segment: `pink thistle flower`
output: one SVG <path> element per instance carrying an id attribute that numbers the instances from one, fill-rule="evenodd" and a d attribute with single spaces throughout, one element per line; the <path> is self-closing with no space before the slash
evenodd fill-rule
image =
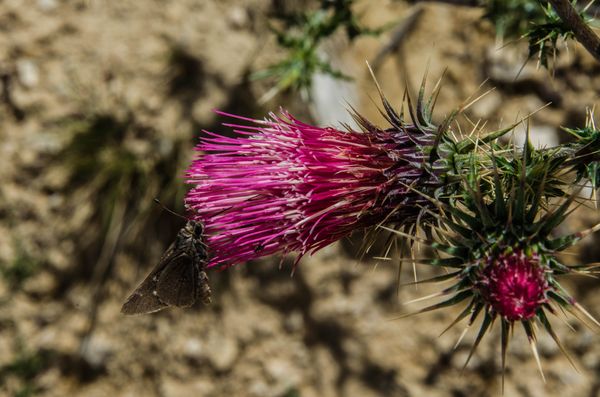
<path id="1" fill-rule="evenodd" d="M 186 205 L 191 212 L 191 218 L 205 224 L 208 244 L 212 257 L 209 266 L 231 265 L 275 253 L 298 252 L 298 258 L 307 253 L 312 253 L 350 234 L 355 230 L 369 227 L 385 221 L 401 225 L 415 221 L 421 209 L 417 204 L 427 206 L 430 202 L 410 189 L 413 184 L 437 179 L 424 166 L 428 157 L 423 148 L 434 143 L 436 130 L 429 125 L 418 127 L 404 123 L 395 113 L 388 113 L 395 127 L 385 130 L 377 128 L 360 116 L 354 115 L 364 131 L 342 131 L 331 127 L 323 128 L 303 123 L 284 111 L 280 117 L 270 113 L 270 118 L 262 121 L 220 113 L 241 120 L 242 124 L 222 124 L 233 129 L 237 136 L 230 137 L 209 132 L 196 148 L 201 154 L 187 170 L 187 182 L 194 186 L 186 197 Z"/>
<path id="2" fill-rule="evenodd" d="M 479 275 L 480 279 L 477 285 L 480 293 L 494 311 L 510 322 L 530 319 L 535 316 L 538 309 L 548 301 L 546 294 L 550 289 L 544 269 L 540 263 L 538 254 L 526 255 L 523 250 L 518 249 L 511 252 L 507 252 L 496 256 L 487 257 L 487 262 Z"/>

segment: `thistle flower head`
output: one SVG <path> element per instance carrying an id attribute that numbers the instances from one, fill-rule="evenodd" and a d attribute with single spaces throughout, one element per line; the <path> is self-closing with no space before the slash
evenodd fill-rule
<path id="1" fill-rule="evenodd" d="M 455 269 L 452 272 L 436 277 L 432 281 L 454 280 L 454 284 L 433 296 L 445 296 L 445 300 L 418 311 L 419 313 L 465 303 L 465 307 L 450 327 L 468 317 L 467 329 L 482 315 L 483 320 L 468 358 L 467 363 L 490 326 L 498 319 L 501 324 L 503 370 L 511 328 L 520 322 L 526 332 L 538 364 L 539 360 L 535 344 L 535 323 L 540 323 L 566 354 L 549 320 L 548 314 L 559 315 L 566 311 L 583 320 L 600 325 L 560 284 L 558 279 L 560 275 L 596 271 L 593 267 L 564 265 L 558 258 L 557 253 L 569 247 L 586 235 L 600 228 L 600 226 L 578 233 L 557 238 L 551 233 L 567 216 L 577 194 L 566 195 L 567 186 L 560 183 L 559 173 L 567 157 L 550 158 L 547 151 L 534 151 L 527 142 L 520 158 L 496 157 L 492 151 L 489 163 L 473 161 L 461 183 L 461 193 L 446 199 L 431 199 L 440 209 L 436 216 L 439 222 L 436 241 L 427 241 L 441 256 L 427 261 L 430 265 Z M 560 205 L 554 207 L 549 200 L 554 196 L 562 196 Z"/>
<path id="2" fill-rule="evenodd" d="M 234 264 L 277 252 L 297 252 L 299 256 L 316 251 L 356 230 L 375 225 L 383 221 L 398 224 L 414 221 L 420 210 L 418 204 L 427 206 L 427 200 L 409 189 L 417 182 L 434 183 L 436 178 L 427 168 L 427 148 L 435 139 L 435 129 L 404 123 L 396 113 L 388 113 L 394 121 L 393 128 L 379 129 L 360 116 L 354 115 L 363 130 L 359 131 L 317 127 L 301 122 L 283 110 L 280 116 L 273 114 L 266 120 L 256 120 L 225 114 L 241 121 L 236 124 L 223 124 L 233 130 L 235 136 L 231 137 L 208 132 L 196 149 L 202 153 L 187 171 L 188 182 L 194 186 L 185 199 L 193 219 L 204 222 L 209 248 L 212 254 L 211 266 Z"/>
<path id="3" fill-rule="evenodd" d="M 492 255 L 483 259 L 483 266 L 478 276 L 476 287 L 483 298 L 490 305 L 490 309 L 508 321 L 527 320 L 531 319 L 542 305 L 548 301 L 547 294 L 549 286 L 544 267 L 539 259 L 539 255 L 535 253 L 528 255 L 521 249 L 509 250 L 498 255 Z"/>

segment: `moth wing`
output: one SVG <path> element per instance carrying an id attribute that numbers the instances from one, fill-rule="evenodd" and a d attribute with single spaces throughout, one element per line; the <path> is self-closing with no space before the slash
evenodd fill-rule
<path id="1" fill-rule="evenodd" d="M 166 304 L 181 307 L 188 307 L 194 304 L 197 298 L 198 292 L 198 268 L 191 257 L 186 254 L 181 254 L 169 261 L 158 277 L 156 288 L 156 293 L 159 299 Z"/>
<path id="2" fill-rule="evenodd" d="M 162 256 L 160 261 L 150 273 L 126 300 L 121 309 L 121 313 L 128 315 L 153 313 L 169 306 L 161 301 L 157 295 L 156 290 L 157 282 L 162 271 L 172 259 L 175 252 L 175 243 L 171 245 Z"/>
<path id="3" fill-rule="evenodd" d="M 160 300 L 157 296 L 153 294 L 153 291 L 145 291 L 138 287 L 128 298 L 121 308 L 121 313 L 128 315 L 143 314 L 156 312 L 168 306 Z"/>

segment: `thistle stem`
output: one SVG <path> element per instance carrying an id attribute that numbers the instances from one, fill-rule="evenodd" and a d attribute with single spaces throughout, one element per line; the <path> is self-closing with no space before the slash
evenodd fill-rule
<path id="1" fill-rule="evenodd" d="M 600 61 L 600 39 L 584 21 L 578 12 L 568 0 L 548 0 L 561 19 L 573 32 L 576 38 L 596 60 Z"/>

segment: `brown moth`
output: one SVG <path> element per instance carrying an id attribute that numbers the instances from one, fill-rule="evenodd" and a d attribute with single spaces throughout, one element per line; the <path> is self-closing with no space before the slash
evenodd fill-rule
<path id="1" fill-rule="evenodd" d="M 189 221 L 178 233 L 175 240 L 165 252 L 157 265 L 127 299 L 121 309 L 121 313 L 128 315 L 152 313 L 170 306 L 183 307 L 190 307 L 199 299 L 205 304 L 209 304 L 211 300 L 211 292 L 206 271 L 206 267 L 208 260 L 207 247 L 203 240 L 203 224 L 195 221 Z"/>

